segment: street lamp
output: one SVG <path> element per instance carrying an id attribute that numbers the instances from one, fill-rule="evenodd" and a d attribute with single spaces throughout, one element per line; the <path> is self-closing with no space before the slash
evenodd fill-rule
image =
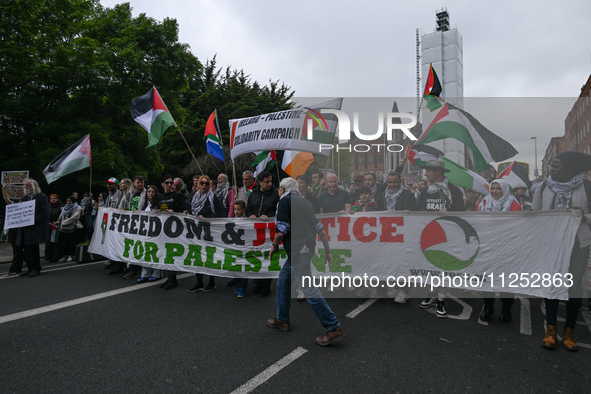
<path id="1" fill-rule="evenodd" d="M 536 178 L 538 177 L 537 160 L 537 137 L 531 137 L 532 140 L 533 138 L 535 145 L 535 158 L 534 173 L 534 177 Z"/>

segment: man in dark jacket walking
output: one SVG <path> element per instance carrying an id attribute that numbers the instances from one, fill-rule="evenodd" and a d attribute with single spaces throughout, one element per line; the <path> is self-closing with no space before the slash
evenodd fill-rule
<path id="1" fill-rule="evenodd" d="M 325 301 L 319 289 L 310 283 L 305 283 L 303 278 L 311 278 L 310 263 L 315 250 L 317 235 L 321 240 L 324 247 L 324 258 L 329 267 L 333 264 L 327 236 L 322 225 L 315 216 L 312 205 L 307 201 L 299 196 L 297 182 L 291 178 L 286 178 L 281 181 L 279 189 L 282 198 L 278 206 L 277 216 L 275 220 L 277 229 L 270 254 L 270 258 L 279 251 L 279 245 L 282 241 L 289 259 L 284 264 L 279 275 L 277 287 L 277 310 L 276 317 L 267 321 L 267 325 L 272 328 L 277 328 L 283 331 L 290 331 L 290 308 L 291 284 L 293 277 L 303 290 L 310 305 L 326 331 L 325 336 L 315 338 L 318 345 L 325 346 L 343 338 L 344 334 L 340 323 Z"/>
<path id="2" fill-rule="evenodd" d="M 248 197 L 246 212 L 246 216 L 253 218 L 263 218 L 274 217 L 279 199 L 278 190 L 272 185 L 272 174 L 266 171 L 263 171 L 257 175 L 257 184 Z M 260 293 L 261 297 L 269 296 L 272 279 L 258 279 L 252 293 Z"/>
<path id="3" fill-rule="evenodd" d="M 397 211 L 401 211 L 410 210 L 414 208 L 416 201 L 414 194 L 410 191 L 405 189 L 402 185 L 401 180 L 401 174 L 394 172 L 390 172 L 387 177 L 387 189 L 376 196 L 376 202 L 380 208 L 380 210 Z"/>
<path id="4" fill-rule="evenodd" d="M 276 207 L 279 200 L 278 192 L 272 183 L 272 176 L 268 171 L 263 171 L 257 175 L 257 184 L 250 194 L 247 203 L 246 216 L 253 218 L 257 217 L 262 218 L 273 217 L 276 211 Z"/>
<path id="5" fill-rule="evenodd" d="M 22 276 L 34 277 L 39 276 L 41 270 L 39 244 L 47 242 L 49 238 L 49 202 L 48 198 L 41 190 L 37 182 L 31 178 L 24 181 L 24 195 L 20 202 L 35 201 L 35 217 L 33 225 L 17 229 L 17 245 L 24 246 L 25 260 L 29 270 L 19 275 Z"/>

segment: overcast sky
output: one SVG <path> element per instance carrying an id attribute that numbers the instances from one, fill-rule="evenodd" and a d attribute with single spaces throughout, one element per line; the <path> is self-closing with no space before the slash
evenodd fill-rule
<path id="1" fill-rule="evenodd" d="M 180 27 L 180 41 L 189 44 L 193 52 L 203 63 L 217 54 L 218 65 L 241 69 L 263 84 L 269 80 L 281 80 L 293 88 L 297 97 L 416 97 L 415 33 L 418 27 L 422 35 L 435 31 L 435 11 L 446 7 L 450 15 L 451 25 L 459 30 L 463 38 L 464 97 L 558 97 L 571 99 L 552 100 L 554 111 L 530 108 L 517 116 L 525 122 L 518 133 L 503 131 L 511 128 L 483 120 L 492 114 L 471 113 L 493 131 L 513 144 L 520 153 L 515 159 L 534 163 L 534 143 L 530 138 L 537 135 L 539 164 L 551 137 L 564 135 L 564 120 L 591 71 L 591 35 L 589 31 L 591 12 L 591 0 L 577 0 L 561 2 L 545 0 L 509 2 L 499 2 L 497 6 L 486 6 L 479 2 L 457 1 L 371 1 L 363 2 L 347 0 L 312 1 L 304 0 L 294 3 L 265 0 L 240 1 L 236 0 L 169 0 L 165 2 L 152 0 L 131 0 L 134 16 L 143 12 L 159 21 L 167 17 L 177 19 Z M 110 8 L 121 1 L 101 0 L 101 4 Z"/>

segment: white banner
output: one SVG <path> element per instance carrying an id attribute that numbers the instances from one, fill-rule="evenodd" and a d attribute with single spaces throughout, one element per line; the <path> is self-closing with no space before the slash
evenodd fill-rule
<path id="1" fill-rule="evenodd" d="M 8 205 L 6 205 L 4 229 L 19 228 L 34 225 L 35 217 L 35 200 L 19 203 L 15 203 Z"/>
<path id="2" fill-rule="evenodd" d="M 314 105 L 246 118 L 229 120 L 231 156 L 232 160 L 243 154 L 257 151 L 274 150 L 292 150 L 312 153 L 326 156 L 330 155 L 330 149 L 319 150 L 320 144 L 333 144 L 337 123 L 336 117 L 332 115 L 321 114 L 319 109 L 341 109 L 342 98 L 332 100 Z M 313 129 L 312 139 L 309 138 L 308 124 L 311 124 Z"/>
<path id="3" fill-rule="evenodd" d="M 316 279 L 355 277 L 371 277 L 392 287 L 392 278 L 416 278 L 414 282 L 481 291 L 501 291 L 540 297 L 559 298 L 567 297 L 569 259 L 581 217 L 580 211 L 538 211 L 534 212 L 463 212 L 459 213 L 395 212 L 366 212 L 353 214 L 327 214 L 318 216 L 330 238 L 331 252 L 334 261 L 331 269 L 324 265 L 324 251 L 320 242 L 312 263 L 312 273 Z M 276 278 L 286 257 L 285 250 L 269 261 L 269 251 L 275 228 L 274 219 L 199 219 L 189 215 L 155 212 L 134 212 L 100 208 L 89 251 L 115 260 L 160 269 L 194 272 L 224 277 Z"/>

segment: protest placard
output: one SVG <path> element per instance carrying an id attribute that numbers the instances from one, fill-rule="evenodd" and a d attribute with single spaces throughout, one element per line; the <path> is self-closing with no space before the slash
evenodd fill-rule
<path id="1" fill-rule="evenodd" d="M 22 203 L 6 205 L 4 229 L 17 228 L 29 226 L 34 224 L 35 218 L 35 202 L 33 199 L 32 201 L 22 202 Z"/>

